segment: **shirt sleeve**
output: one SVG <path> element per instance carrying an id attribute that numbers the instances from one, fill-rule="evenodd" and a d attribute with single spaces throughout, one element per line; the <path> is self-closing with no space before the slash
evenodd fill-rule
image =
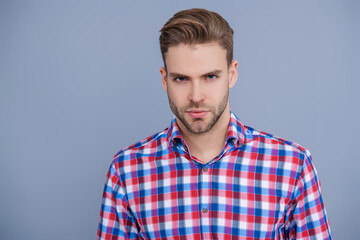
<path id="1" fill-rule="evenodd" d="M 123 188 L 121 185 L 120 180 L 115 168 L 114 164 L 112 164 L 108 172 L 103 193 L 102 204 L 100 212 L 100 217 L 98 229 L 97 234 L 97 240 L 131 239 L 138 239 L 138 232 L 137 227 L 136 220 L 129 208 L 128 202 Z"/>
<path id="2" fill-rule="evenodd" d="M 313 240 L 317 239 L 321 240 L 325 239 L 329 240 L 332 239 L 329 222 L 321 194 L 321 184 L 311 158 L 310 152 L 306 150 L 304 154 L 305 155 L 300 175 L 295 187 L 294 196 L 292 204 L 292 215 L 290 216 L 289 239 L 309 239 Z"/>

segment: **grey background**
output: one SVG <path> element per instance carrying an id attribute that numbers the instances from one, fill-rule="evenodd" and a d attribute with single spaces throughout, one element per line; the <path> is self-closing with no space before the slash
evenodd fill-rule
<path id="1" fill-rule="evenodd" d="M 235 31 L 235 59 L 239 59 L 239 81 L 231 91 L 231 108 L 245 124 L 296 142 L 310 149 L 322 183 L 323 195 L 334 237 L 338 239 L 356 239 L 360 234 L 358 223 L 360 195 L 358 182 L 359 172 L 359 115 L 360 11 L 360 1 L 353 0 L 283 1 L 153 1 L 34 1 L 0 0 L 0 236 L 0 240 L 39 239 L 95 239 L 105 176 L 113 155 L 120 149 L 167 127 L 172 117 L 166 95 L 161 86 L 159 68 L 162 64 L 158 43 L 159 29 L 176 11 L 192 7 L 202 7 L 219 12 L 226 18 Z"/>

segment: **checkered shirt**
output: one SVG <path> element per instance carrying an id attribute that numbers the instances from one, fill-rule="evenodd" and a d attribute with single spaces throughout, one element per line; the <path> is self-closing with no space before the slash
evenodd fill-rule
<path id="1" fill-rule="evenodd" d="M 231 112 L 231 117 L 224 146 L 220 154 L 210 162 L 204 164 L 191 155 L 179 131 L 175 118 L 167 129 L 120 151 L 115 156 L 108 172 L 104 189 L 97 235 L 99 239 L 244 239 L 332 239 L 328 219 L 321 195 L 320 182 L 313 164 L 308 150 L 296 144 L 264 132 L 260 132 L 241 124 L 237 117 Z"/>

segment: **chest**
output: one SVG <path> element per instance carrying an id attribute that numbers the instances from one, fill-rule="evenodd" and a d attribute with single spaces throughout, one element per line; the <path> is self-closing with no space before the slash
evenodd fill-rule
<path id="1" fill-rule="evenodd" d="M 161 237 L 198 235 L 200 239 L 226 239 L 226 236 L 257 236 L 264 239 L 273 238 L 284 226 L 287 207 L 295 180 L 293 172 L 287 171 L 283 166 L 257 161 L 251 161 L 245 158 L 231 161 L 231 156 L 225 156 L 223 161 L 208 165 L 193 165 L 186 159 L 179 159 L 172 165 L 154 165 L 137 172 L 137 177 L 127 181 L 127 188 L 129 199 L 129 207 L 138 221 L 139 228 L 144 235 L 149 238 L 157 238 Z"/>

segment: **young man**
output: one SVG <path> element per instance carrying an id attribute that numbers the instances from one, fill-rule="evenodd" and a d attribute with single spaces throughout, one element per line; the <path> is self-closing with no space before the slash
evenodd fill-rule
<path id="1" fill-rule="evenodd" d="M 233 31 L 225 20 L 216 13 L 201 9 L 189 9 L 177 13 L 161 28 L 160 45 L 165 67 L 160 68 L 163 86 L 168 96 L 170 107 L 175 116 L 169 128 L 122 150 L 116 154 L 108 173 L 103 196 L 98 233 L 98 239 L 331 239 L 330 227 L 320 192 L 320 183 L 309 152 L 301 146 L 243 125 L 229 108 L 229 90 L 236 83 L 238 62 L 233 60 Z"/>

